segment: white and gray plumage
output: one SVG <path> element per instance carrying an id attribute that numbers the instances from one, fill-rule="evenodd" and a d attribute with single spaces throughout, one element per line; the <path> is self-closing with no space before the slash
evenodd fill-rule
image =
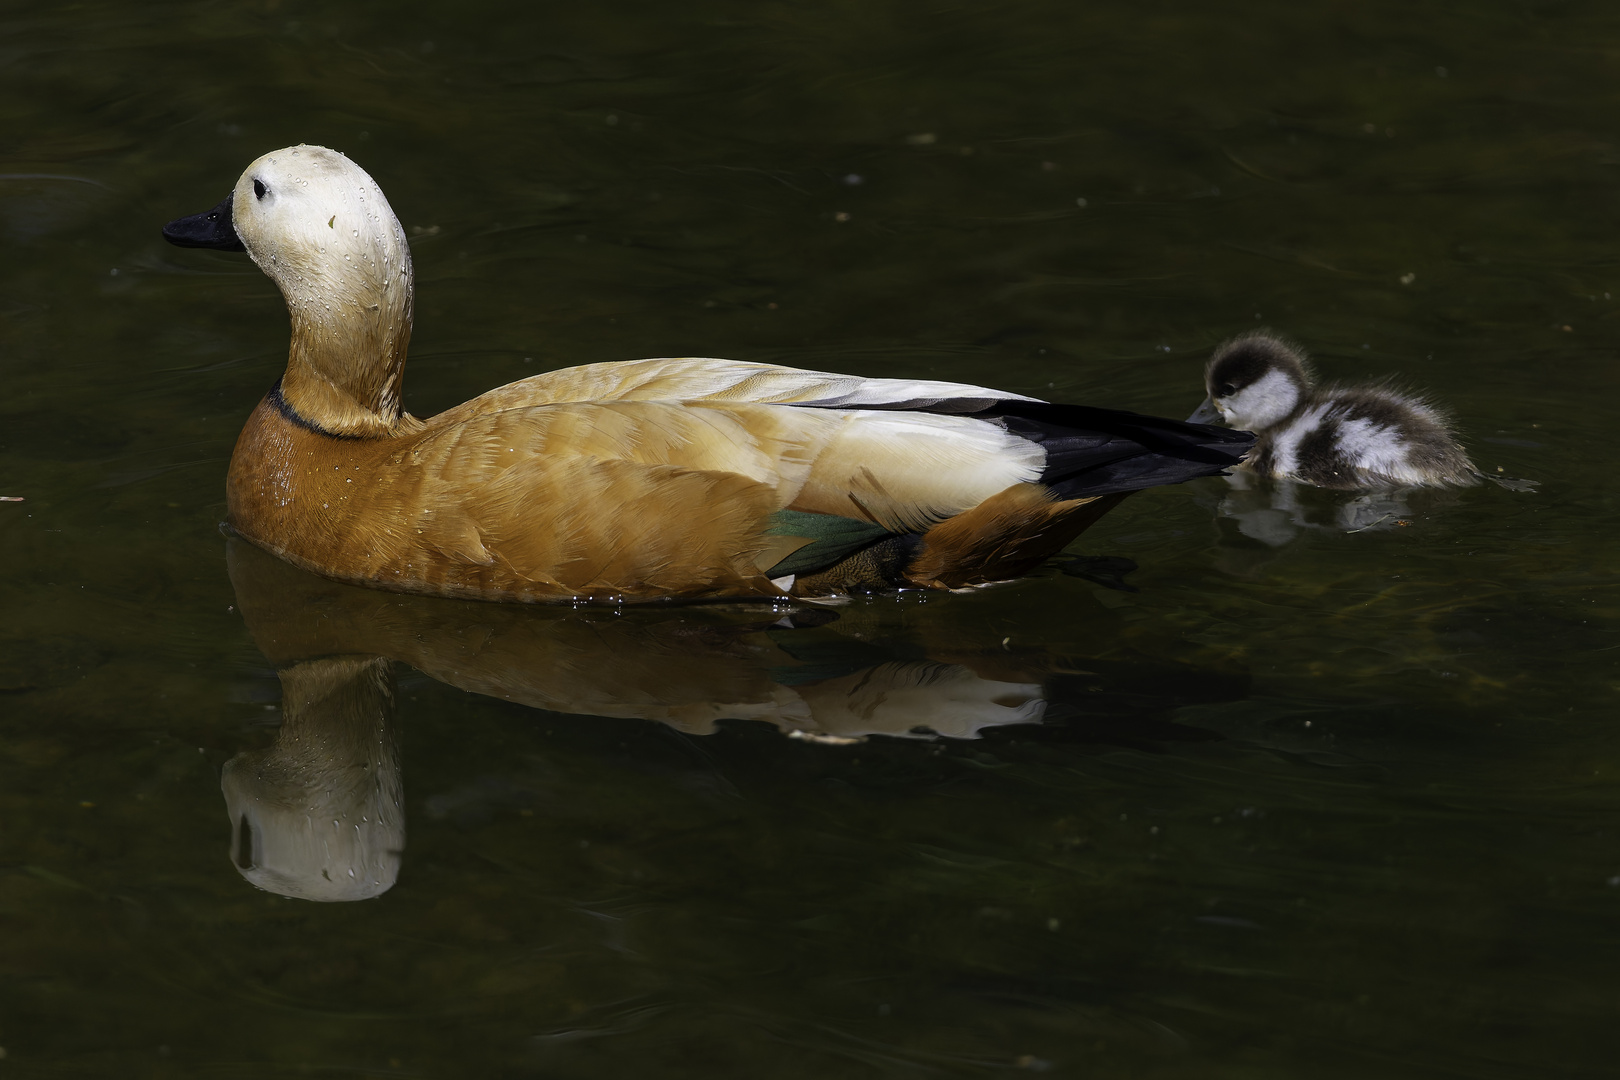
<path id="1" fill-rule="evenodd" d="M 1413 486 L 1463 486 L 1477 483 L 1481 477 L 1456 439 L 1449 419 L 1421 398 L 1380 385 L 1355 387 L 1315 386 L 1303 353 L 1283 340 L 1259 331 L 1235 338 L 1218 347 L 1206 367 L 1207 400 L 1190 419 L 1195 422 L 1222 420 L 1232 427 L 1254 432 L 1258 441 L 1242 467 L 1269 478 L 1293 480 L 1324 488 L 1344 490 Z"/>

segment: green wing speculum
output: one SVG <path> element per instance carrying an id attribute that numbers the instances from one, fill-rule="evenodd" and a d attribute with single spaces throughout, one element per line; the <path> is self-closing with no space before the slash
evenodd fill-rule
<path id="1" fill-rule="evenodd" d="M 866 521 L 833 515 L 780 509 L 771 516 L 772 525 L 767 535 L 809 538 L 811 542 L 798 549 L 767 571 L 768 576 L 779 577 L 787 575 L 808 576 L 836 565 L 859 551 L 897 535 L 882 527 Z"/>

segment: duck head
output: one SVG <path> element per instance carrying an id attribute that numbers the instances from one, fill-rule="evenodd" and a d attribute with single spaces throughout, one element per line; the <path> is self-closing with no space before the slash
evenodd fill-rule
<path id="1" fill-rule="evenodd" d="M 401 417 L 400 389 L 411 327 L 413 302 L 412 262 L 405 234 L 378 185 L 365 171 L 341 154 L 323 147 L 300 145 L 265 154 L 247 167 L 229 197 L 211 210 L 169 223 L 163 230 L 166 240 L 181 246 L 242 250 L 277 284 L 287 304 L 293 329 L 288 365 L 281 387 L 283 398 L 300 416 L 333 433 L 359 435 L 393 432 Z"/>
<path id="2" fill-rule="evenodd" d="M 1190 419 L 1196 422 L 1223 421 L 1233 428 L 1258 432 L 1279 424 L 1295 413 L 1308 396 L 1311 379 L 1302 353 L 1288 343 L 1265 333 L 1252 333 L 1235 338 L 1218 347 L 1206 367 L 1206 388 L 1209 396 Z"/>

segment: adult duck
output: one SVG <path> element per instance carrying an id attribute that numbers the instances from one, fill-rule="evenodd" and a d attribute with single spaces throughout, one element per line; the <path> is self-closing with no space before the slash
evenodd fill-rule
<path id="1" fill-rule="evenodd" d="M 243 251 L 278 284 L 293 328 L 287 369 L 251 415 L 235 447 L 228 478 L 228 521 L 241 536 L 302 568 L 339 580 L 403 591 L 497 600 L 622 602 L 672 598 L 812 596 L 901 587 L 954 588 L 1020 576 L 1042 563 L 1131 491 L 1220 472 L 1238 463 L 1253 440 L 1245 433 L 1103 409 L 1053 404 L 1002 391 L 934 381 L 870 379 L 719 359 L 655 359 L 574 367 L 513 382 L 424 421 L 401 411 L 401 382 L 413 317 L 412 261 L 403 230 L 378 186 L 363 169 L 333 150 L 301 144 L 259 157 L 217 208 L 169 223 L 163 235 L 177 245 Z"/>

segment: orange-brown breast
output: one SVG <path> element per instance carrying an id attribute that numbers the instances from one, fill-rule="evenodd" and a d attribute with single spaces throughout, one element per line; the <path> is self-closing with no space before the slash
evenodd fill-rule
<path id="1" fill-rule="evenodd" d="M 761 572 L 778 558 L 764 534 L 777 500 L 773 488 L 737 474 L 660 465 L 520 453 L 491 441 L 474 425 L 417 424 L 397 437 L 341 438 L 303 427 L 266 398 L 248 420 L 233 455 L 228 484 L 229 523 L 245 538 L 305 569 L 340 580 L 409 592 L 503 600 L 598 600 L 778 594 Z"/>

